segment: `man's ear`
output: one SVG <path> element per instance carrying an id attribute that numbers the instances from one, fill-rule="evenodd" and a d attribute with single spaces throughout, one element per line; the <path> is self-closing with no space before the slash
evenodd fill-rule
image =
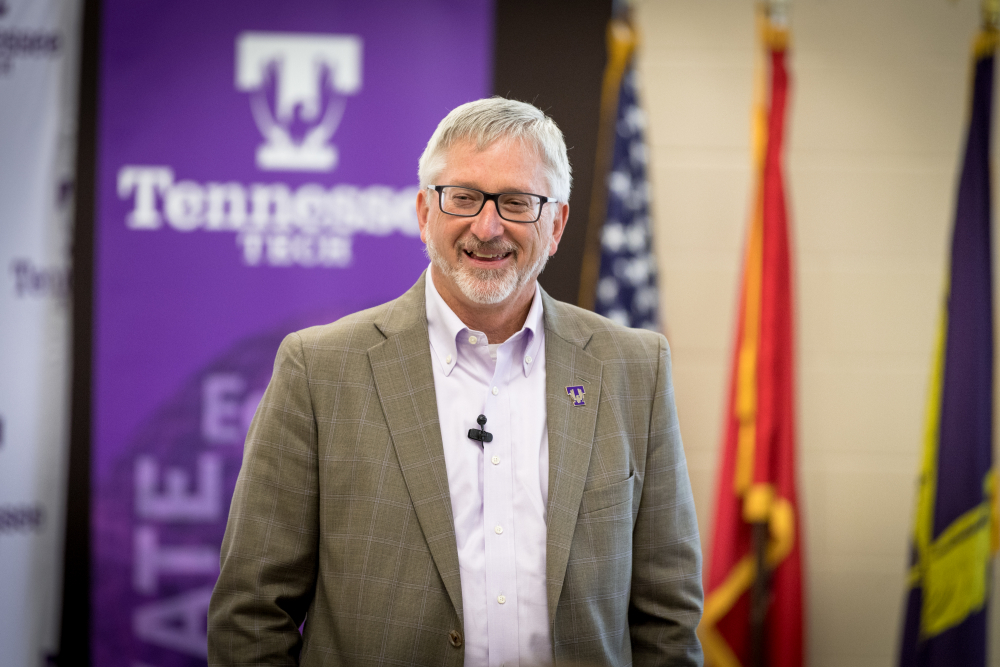
<path id="1" fill-rule="evenodd" d="M 553 220 L 553 229 L 552 238 L 549 249 L 549 256 L 556 254 L 557 248 L 565 229 L 568 220 L 569 210 L 569 203 L 555 203 L 556 213 Z"/>
<path id="2" fill-rule="evenodd" d="M 429 203 L 426 188 L 420 188 L 417 194 L 415 205 L 421 239 L 426 245 L 426 229 L 428 221 L 429 211 Z"/>

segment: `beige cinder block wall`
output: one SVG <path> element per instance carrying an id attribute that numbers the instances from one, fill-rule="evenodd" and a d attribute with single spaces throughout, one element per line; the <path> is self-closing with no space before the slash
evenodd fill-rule
<path id="1" fill-rule="evenodd" d="M 799 483 L 804 513 L 809 664 L 813 667 L 895 665 L 903 599 L 905 569 L 934 332 L 946 265 L 958 162 L 964 134 L 970 44 L 979 21 L 976 0 L 792 0 L 791 102 L 786 168 L 797 281 Z M 739 275 L 750 192 L 749 121 L 755 39 L 751 0 L 639 0 L 634 9 L 643 40 L 639 55 L 639 77 L 649 119 L 656 243 L 661 270 L 662 307 L 673 352 L 676 393 L 704 545 L 709 547 L 724 399 L 727 390 Z M 992 664 L 1000 665 L 1000 614 L 992 614 Z"/>

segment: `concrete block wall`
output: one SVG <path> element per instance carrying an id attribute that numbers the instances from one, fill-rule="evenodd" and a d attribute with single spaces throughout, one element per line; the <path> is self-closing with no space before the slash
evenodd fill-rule
<path id="1" fill-rule="evenodd" d="M 908 547 L 934 337 L 945 274 L 959 159 L 964 139 L 971 43 L 979 23 L 979 3 L 971 0 L 792 0 L 790 68 L 792 80 L 785 171 L 795 253 L 800 491 L 804 521 L 809 665 L 813 667 L 885 667 L 896 664 Z M 656 245 L 661 271 L 662 308 L 673 353 L 676 394 L 704 545 L 710 538 L 724 402 L 728 387 L 743 246 L 751 195 L 750 118 L 755 41 L 753 3 L 749 0 L 639 0 L 634 6 L 642 40 L 637 64 L 648 117 Z M 1000 615 L 993 614 L 991 664 L 1000 665 Z"/>

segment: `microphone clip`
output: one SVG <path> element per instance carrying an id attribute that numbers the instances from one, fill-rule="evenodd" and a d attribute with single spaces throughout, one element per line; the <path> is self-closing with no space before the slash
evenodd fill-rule
<path id="1" fill-rule="evenodd" d="M 485 430 L 485 424 L 488 419 L 482 414 L 478 416 L 477 421 L 480 427 L 479 429 L 471 429 L 467 432 L 470 439 L 484 443 L 490 443 L 493 439 L 493 435 Z"/>

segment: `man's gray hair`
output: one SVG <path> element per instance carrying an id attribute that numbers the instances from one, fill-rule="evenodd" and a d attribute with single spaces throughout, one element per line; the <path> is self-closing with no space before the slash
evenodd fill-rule
<path id="1" fill-rule="evenodd" d="M 421 188 L 434 183 L 446 166 L 446 153 L 454 144 L 464 141 L 474 141 L 478 150 L 484 150 L 496 142 L 504 140 L 519 140 L 534 149 L 543 160 L 552 192 L 538 194 L 557 197 L 560 201 L 568 202 L 571 188 L 572 176 L 563 134 L 554 121 L 533 105 L 500 97 L 493 97 L 470 102 L 456 107 L 439 124 L 429 141 L 419 161 L 418 175 Z"/>

